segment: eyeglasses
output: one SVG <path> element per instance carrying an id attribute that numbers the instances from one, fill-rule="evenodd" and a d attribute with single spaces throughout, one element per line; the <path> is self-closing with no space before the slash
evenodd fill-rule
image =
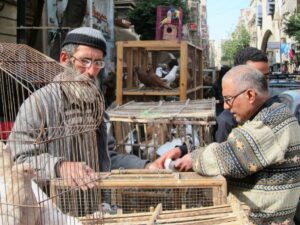
<path id="1" fill-rule="evenodd" d="M 100 68 L 98 69 L 104 68 L 105 64 L 106 63 L 102 60 L 96 60 L 92 61 L 94 60 L 87 58 L 82 58 L 82 59 L 74 57 L 75 56 L 70 57 L 73 58 L 80 63 L 83 67 L 88 68 L 89 68 L 93 65 L 92 64 L 97 68 Z"/>
<path id="2" fill-rule="evenodd" d="M 227 105 L 232 106 L 233 103 L 236 98 L 240 95 L 247 91 L 249 89 L 246 89 L 233 96 L 223 96 L 224 101 Z"/>

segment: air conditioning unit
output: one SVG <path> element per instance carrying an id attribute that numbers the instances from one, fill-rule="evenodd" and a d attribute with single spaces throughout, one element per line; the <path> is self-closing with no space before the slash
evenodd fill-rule
<path id="1" fill-rule="evenodd" d="M 256 12 L 256 25 L 261 27 L 262 25 L 262 5 L 257 5 Z"/>
<path id="2" fill-rule="evenodd" d="M 275 0 L 267 0 L 266 5 L 266 11 L 267 15 L 274 15 L 275 7 Z"/>

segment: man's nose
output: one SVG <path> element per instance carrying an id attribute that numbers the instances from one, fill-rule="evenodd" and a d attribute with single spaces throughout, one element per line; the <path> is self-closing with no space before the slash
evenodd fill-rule
<path id="1" fill-rule="evenodd" d="M 224 109 L 229 110 L 230 108 L 230 106 L 224 101 L 223 105 Z"/>
<path id="2" fill-rule="evenodd" d="M 93 79 L 95 79 L 98 75 L 101 69 L 97 68 L 93 63 L 88 69 L 87 71 L 86 71 L 89 77 Z"/>

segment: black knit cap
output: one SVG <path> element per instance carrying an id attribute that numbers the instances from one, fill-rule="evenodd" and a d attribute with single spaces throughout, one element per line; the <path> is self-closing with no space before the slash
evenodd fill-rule
<path id="1" fill-rule="evenodd" d="M 106 56 L 106 41 L 101 31 L 90 27 L 81 27 L 73 30 L 69 32 L 68 33 L 62 45 L 62 47 L 68 44 L 75 44 L 84 45 L 99 49 L 103 51 L 104 56 Z"/>

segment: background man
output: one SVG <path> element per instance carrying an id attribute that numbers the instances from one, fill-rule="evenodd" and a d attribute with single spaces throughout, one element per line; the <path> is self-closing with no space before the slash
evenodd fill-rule
<path id="1" fill-rule="evenodd" d="M 206 147 L 201 147 L 179 159 L 183 153 L 179 148 L 175 148 L 162 156 L 151 165 L 152 168 L 164 168 L 164 162 L 167 158 L 176 159 L 175 168 L 182 170 L 193 170 L 203 175 L 222 175 L 227 178 L 229 191 L 235 195 L 239 200 L 246 203 L 251 209 L 250 218 L 254 224 L 292 224 L 300 192 L 300 142 L 299 135 L 300 129 L 297 120 L 285 105 L 274 101 L 268 94 L 268 84 L 262 73 L 250 66 L 243 65 L 232 68 L 224 77 L 222 83 L 224 102 L 224 108 L 230 111 L 238 123 L 243 124 L 233 129 L 226 141 L 221 143 L 212 143 Z"/>

